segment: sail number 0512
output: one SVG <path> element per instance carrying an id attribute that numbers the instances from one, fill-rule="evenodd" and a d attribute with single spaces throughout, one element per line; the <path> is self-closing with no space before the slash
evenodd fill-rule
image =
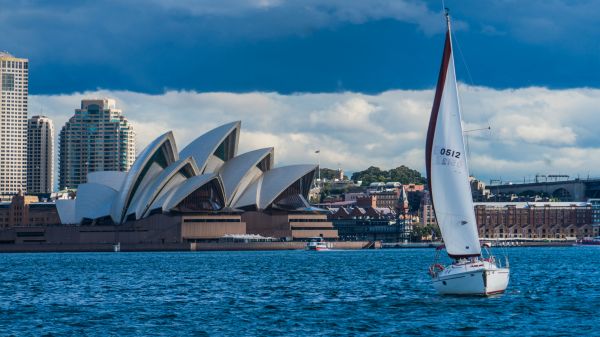
<path id="1" fill-rule="evenodd" d="M 449 149 L 441 148 L 440 153 L 442 155 L 448 156 L 456 158 L 460 158 L 461 153 L 460 152 Z"/>

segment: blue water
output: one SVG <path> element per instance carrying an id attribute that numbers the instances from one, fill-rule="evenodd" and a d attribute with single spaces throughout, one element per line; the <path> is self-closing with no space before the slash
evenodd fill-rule
<path id="1" fill-rule="evenodd" d="M 569 247 L 565 248 L 515 248 L 507 250 L 511 260 L 511 280 L 507 294 L 489 298 L 439 296 L 431 288 L 426 271 L 435 253 L 428 249 L 313 252 L 297 251 L 249 252 L 125 253 L 0 254 L 0 335 L 94 336 L 125 335 L 152 336 L 244 336 L 319 335 L 342 336 L 436 335 L 463 336 L 518 335 L 522 336 L 599 334 L 600 330 L 600 247 Z"/>

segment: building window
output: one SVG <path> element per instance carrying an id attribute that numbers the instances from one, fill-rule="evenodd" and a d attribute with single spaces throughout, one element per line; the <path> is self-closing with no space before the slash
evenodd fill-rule
<path id="1" fill-rule="evenodd" d="M 14 74 L 7 73 L 3 73 L 2 76 L 2 91 L 14 91 Z"/>

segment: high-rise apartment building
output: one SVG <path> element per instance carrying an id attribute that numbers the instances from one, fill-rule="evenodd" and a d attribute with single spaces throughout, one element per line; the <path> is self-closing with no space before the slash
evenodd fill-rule
<path id="1" fill-rule="evenodd" d="M 26 176 L 27 150 L 26 146 L 27 134 L 28 88 L 28 60 L 15 57 L 5 52 L 0 52 L 0 172 L 0 195 L 13 194 L 26 189 Z"/>
<path id="2" fill-rule="evenodd" d="M 54 172 L 53 166 L 54 164 L 53 156 L 54 152 L 54 128 L 52 120 L 45 116 L 34 116 L 28 120 L 27 135 L 27 193 L 32 194 L 52 193 Z"/>
<path id="3" fill-rule="evenodd" d="M 86 182 L 87 173 L 97 171 L 128 171 L 135 160 L 135 134 L 131 125 L 116 106 L 115 99 L 88 99 L 82 100 L 80 109 L 76 109 L 75 113 L 63 127 L 60 132 L 59 189 L 76 188 L 80 184 Z"/>

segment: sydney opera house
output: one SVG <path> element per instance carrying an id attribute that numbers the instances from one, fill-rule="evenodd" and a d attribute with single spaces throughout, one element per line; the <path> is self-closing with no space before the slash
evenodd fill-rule
<path id="1" fill-rule="evenodd" d="M 300 240 L 317 236 L 333 239 L 337 237 L 337 232 L 321 210 L 312 208 L 306 200 L 317 169 L 317 165 L 297 165 L 274 167 L 274 148 L 264 148 L 237 155 L 241 123 L 237 121 L 218 127 L 204 134 L 179 151 L 176 145 L 172 132 L 167 132 L 153 141 L 141 152 L 128 172 L 107 171 L 89 173 L 86 183 L 78 186 L 76 199 L 58 200 L 56 205 L 62 224 L 75 228 L 72 234 L 77 242 L 154 242 L 158 243 L 211 241 L 229 234 L 255 234 L 287 240 Z"/>

